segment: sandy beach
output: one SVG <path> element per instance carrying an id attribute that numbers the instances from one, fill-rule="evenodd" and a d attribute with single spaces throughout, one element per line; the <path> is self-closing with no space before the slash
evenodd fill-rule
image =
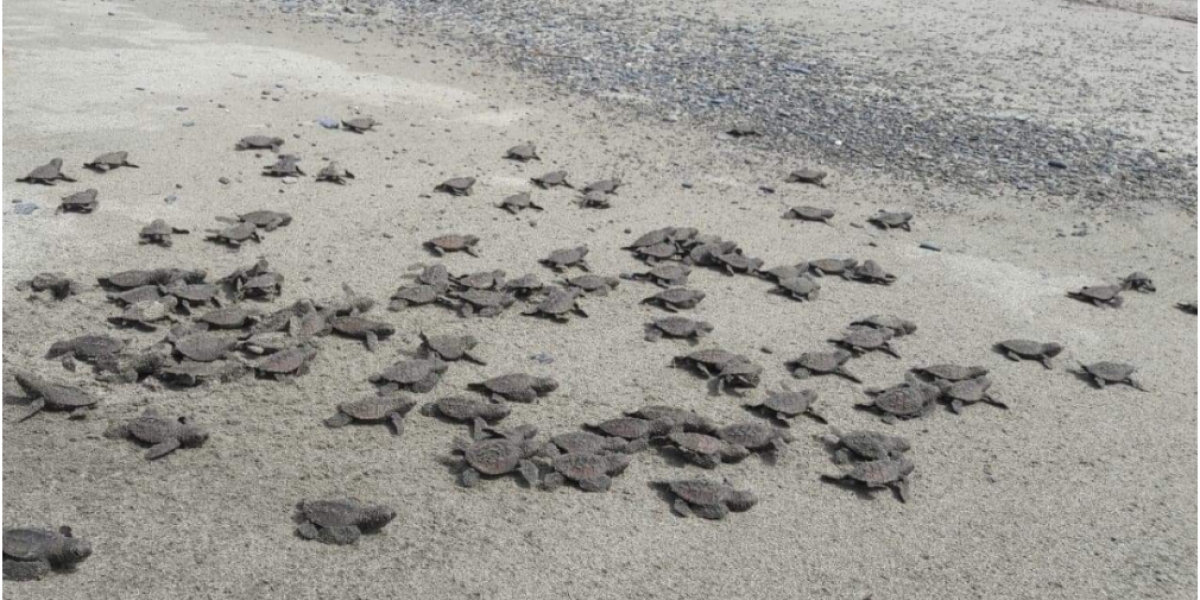
<path id="1" fill-rule="evenodd" d="M 1137 141 L 1113 141 L 1111 154 L 1159 153 L 1162 165 L 1190 162 L 1192 180 L 1082 175 L 1068 195 L 1040 183 L 1021 190 L 1008 180 L 968 185 L 935 169 L 914 178 L 844 156 L 720 135 L 725 117 L 664 119 L 639 101 L 578 93 L 407 21 L 386 24 L 384 11 L 354 26 L 264 2 L 156 3 L 12 0 L 4 5 L 3 365 L 82 387 L 102 400 L 84 420 L 49 411 L 18 424 L 26 409 L 12 399 L 3 407 L 4 526 L 70 525 L 95 551 L 76 571 L 4 586 L 4 598 L 677 598 L 1012 599 L 1187 598 L 1196 596 L 1197 323 L 1174 304 L 1196 299 L 1195 131 L 1195 25 L 1162 16 L 1195 14 L 1195 3 L 1163 2 L 1146 13 L 1066 3 L 1094 34 L 1123 35 L 1130 44 L 1064 46 L 1088 64 L 1062 80 L 1088 82 L 1059 103 L 1044 94 L 1064 60 L 1052 42 L 1038 48 L 1052 67 L 1010 70 L 1013 104 L 1050 131 L 1123 126 Z M 516 404 L 504 425 L 531 424 L 549 436 L 653 403 L 690 408 L 720 424 L 759 419 L 741 405 L 783 385 L 816 390 L 828 421 L 842 430 L 873 429 L 909 438 L 916 467 L 911 501 L 902 504 L 887 489 L 864 494 L 819 480 L 836 467 L 820 439 L 830 427 L 803 417 L 792 422 L 790 450 L 774 463 L 756 456 L 709 471 L 647 450 L 603 493 L 529 488 L 506 476 L 465 490 L 443 460 L 463 427 L 412 412 L 400 439 L 381 426 L 325 428 L 337 404 L 373 392 L 369 377 L 418 348 L 421 332 L 475 335 L 487 366 L 455 362 L 422 404 L 509 371 L 555 377 L 561 387 L 535 404 Z M 73 373 L 44 356 L 53 340 L 103 332 L 148 347 L 166 334 L 116 328 L 105 320 L 118 312 L 95 278 L 128 269 L 202 268 L 214 279 L 263 257 L 286 278 L 279 300 L 244 303 L 267 312 L 304 298 L 336 297 L 344 282 L 379 304 L 369 315 L 397 328 L 373 354 L 358 340 L 323 336 L 310 372 L 286 383 L 252 377 L 186 389 L 95 381 L 85 364 Z M 386 311 L 387 300 L 417 264 L 443 263 L 455 274 L 498 269 L 551 282 L 562 277 L 537 262 L 555 249 L 587 244 L 592 272 L 610 276 L 647 269 L 623 247 L 649 229 L 688 226 L 735 241 L 769 266 L 833 256 L 877 260 L 899 279 L 888 287 L 824 277 L 819 299 L 802 303 L 772 293 L 769 281 L 697 267 L 688 284 L 708 295 L 688 316 L 714 324 L 703 342 L 644 341 L 643 324 L 668 313 L 640 302 L 658 288 L 626 279 L 608 296 L 582 299 L 590 317 L 560 323 L 523 316 L 518 306 L 495 318 L 464 318 L 438 306 Z M 985 365 L 1009 411 L 981 404 L 888 425 L 856 408 L 866 387 L 899 384 L 909 368 L 945 362 Z M 918 332 L 892 341 L 901 359 L 874 352 L 848 363 L 865 385 L 829 376 L 796 381 L 784 362 L 820 349 L 855 319 L 885 312 L 916 321 Z M 291 515 L 298 500 L 342 496 L 387 504 L 399 513 L 388 527 L 345 548 L 299 539 Z M 193 417 L 212 432 L 206 445 L 147 462 L 138 445 L 102 436 L 110 423 L 134 418 L 146 408 Z M 702 475 L 754 490 L 758 505 L 720 521 L 678 518 L 653 482 Z M 761 384 L 744 397 L 709 394 L 701 377 L 670 367 L 673 356 L 715 346 L 748 356 L 764 368 Z M 293 222 L 236 251 L 204 240 L 216 218 L 261 209 L 287 211 Z M 535 190 L 528 179 L 561 168 L 578 184 L 616 176 L 625 182 L 606 211 L 579 208 L 575 190 Z M 1099 308 L 1065 297 L 1066 290 L 1115 281 L 1139 269 L 1153 276 L 1157 293 L 1127 292 L 1121 309 Z M 278 135 L 310 174 L 291 184 L 259 174 L 274 155 L 233 149 L 240 137 Z M 991 345 L 1015 337 L 1065 344 L 1052 369 L 1004 359 Z M 1148 393 L 1120 384 L 1097 390 L 1073 370 L 1101 359 L 1132 363 Z M 17 289 L 20 281 L 58 270 L 83 283 L 83 292 L 58 303 Z M 480 256 L 431 256 L 421 242 L 446 232 L 477 235 Z M 46 187 L 12 181 L 55 156 L 78 182 Z M 138 230 L 158 217 L 189 230 L 169 248 L 138 244 Z M 98 188 L 100 207 L 92 214 L 53 214 L 61 196 Z M 81 163 L 120 148 L 141 168 L 91 174 Z M 912 231 L 877 229 L 866 219 L 884 207 L 914 212 Z M 905 17 L 876 67 L 895 68 L 917 25 Z M 780 218 L 797 204 L 829 207 L 838 213 L 829 225 Z M 829 169 L 828 187 L 784 183 L 787 173 L 804 165 Z M 524 190 L 546 209 L 511 215 L 494 205 Z M 362 115 L 381 121 L 361 136 L 317 123 Z M 313 180 L 329 159 L 357 175 L 345 187 Z M 507 147 L 534 140 L 543 160 L 522 163 L 501 159 Z M 1068 15 L 1062 7 L 1035 12 L 1031 32 L 1051 32 Z M 967 58 L 962 79 L 937 69 L 927 94 L 981 74 Z M 477 177 L 470 197 L 434 193 L 443 179 Z M 988 13 L 981 2 L 937 3 L 944 15 Z M 928 47 L 930 63 L 952 69 L 954 53 L 971 47 Z M 1020 27 L 1021 15 L 1001 10 L 993 27 Z M 1073 119 L 1067 113 L 1086 104 L 1099 116 Z M 829 24 L 833 8 L 815 5 L 819 23 Z M 1151 57 L 1142 40 L 1170 41 Z M 39 204 L 33 214 L 17 214 L 17 201 Z M 1120 111 L 1134 99 L 1149 112 Z M 851 41 L 826 51 L 845 57 Z"/>

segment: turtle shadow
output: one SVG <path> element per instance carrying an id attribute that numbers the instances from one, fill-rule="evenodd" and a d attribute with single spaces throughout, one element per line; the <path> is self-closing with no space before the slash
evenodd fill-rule
<path id="1" fill-rule="evenodd" d="M 1094 389 L 1105 389 L 1097 384 L 1094 378 L 1084 370 L 1081 368 L 1066 368 L 1065 370 L 1078 380 L 1085 383 L 1090 387 Z"/>
<path id="2" fill-rule="evenodd" d="M 871 502 L 878 500 L 874 492 L 882 490 L 868 488 L 851 480 L 837 479 L 823 476 L 819 479 L 824 483 L 850 491 L 852 491 L 859 500 Z M 898 497 L 898 492 L 889 487 L 888 489 L 892 491 L 892 494 Z"/>
<path id="3" fill-rule="evenodd" d="M 684 518 L 675 512 L 673 508 L 676 497 L 670 489 L 669 484 L 665 482 L 651 481 L 646 484 L 666 505 L 671 514 L 679 518 Z"/>

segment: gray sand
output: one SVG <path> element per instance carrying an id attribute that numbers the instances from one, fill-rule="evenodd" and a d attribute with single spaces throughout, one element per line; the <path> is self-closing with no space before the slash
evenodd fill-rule
<path id="1" fill-rule="evenodd" d="M 84 385 L 104 400 L 87 421 L 47 413 L 17 425 L 22 407 L 4 406 L 4 524 L 70 524 L 95 547 L 78 572 L 5 587 L 5 598 L 700 598 L 1185 598 L 1196 594 L 1196 320 L 1171 306 L 1196 295 L 1195 216 L 1170 204 L 1140 204 L 1084 211 L 1066 199 L 995 192 L 985 203 L 954 187 L 907 184 L 835 169 L 829 189 L 782 184 L 785 173 L 809 161 L 750 152 L 687 124 L 624 123 L 611 108 L 550 91 L 427 40 L 341 31 L 283 16 L 267 22 L 239 3 L 204 10 L 173 0 L 150 7 L 71 0 L 49 4 L 19 0 L 5 9 L 4 363 Z M 197 266 L 219 276 L 262 255 L 288 277 L 280 302 L 337 294 L 343 281 L 384 302 L 413 262 L 431 262 L 420 241 L 448 231 L 478 234 L 482 259 L 453 254 L 443 260 L 455 273 L 496 268 L 554 278 L 536 261 L 558 247 L 587 243 L 594 272 L 612 275 L 642 266 L 617 246 L 662 225 L 691 225 L 739 242 L 770 265 L 841 254 L 877 259 L 901 279 L 889 288 L 828 280 L 820 300 L 802 304 L 769 294 L 767 283 L 698 268 L 691 283 L 709 296 L 692 314 L 717 326 L 707 343 L 749 354 L 766 367 L 764 387 L 792 381 L 782 362 L 823 343 L 854 318 L 890 311 L 917 321 L 920 331 L 894 343 L 904 360 L 873 354 L 850 363 L 869 385 L 891 385 L 911 366 L 949 361 L 988 365 L 1008 412 L 981 405 L 888 427 L 850 406 L 863 399 L 859 386 L 825 377 L 801 385 L 820 391 L 826 415 L 843 429 L 876 428 L 910 437 L 918 476 L 909 505 L 881 492 L 868 499 L 817 480 L 833 466 L 815 437 L 827 428 L 801 418 L 791 453 L 774 467 L 755 458 L 708 473 L 644 452 L 606 495 L 529 490 L 503 479 L 464 491 L 440 462 L 460 428 L 413 413 L 399 441 L 383 427 L 325 429 L 335 404 L 370 391 L 366 378 L 419 344 L 418 331 L 474 333 L 491 365 L 455 364 L 429 399 L 493 375 L 519 370 L 555 376 L 563 386 L 538 404 L 516 406 L 507 424 L 532 423 L 551 434 L 655 401 L 689 407 L 723 423 L 751 418 L 732 397 L 710 397 L 698 378 L 666 366 L 687 344 L 642 341 L 642 323 L 663 313 L 637 303 L 653 286 L 626 281 L 608 297 L 586 301 L 591 318 L 561 325 L 518 315 L 467 321 L 438 308 L 372 313 L 399 329 L 371 355 L 355 340 L 325 337 L 311 373 L 290 384 L 250 380 L 187 391 L 100 384 L 41 358 L 52 340 L 110 328 L 103 319 L 116 311 L 95 288 L 60 304 L 26 300 L 15 284 L 41 271 L 63 271 L 92 285 L 97 275 L 148 266 Z M 305 542 L 293 536 L 292 507 L 298 500 L 338 494 L 391 504 L 401 515 L 383 531 L 348 549 Z M 149 463 L 131 443 L 102 438 L 107 421 L 132 417 L 146 406 L 195 417 L 214 434 L 206 446 Z M 216 225 L 212 217 L 262 208 L 288 210 L 295 222 L 234 254 L 202 240 L 202 235 L 177 236 L 171 249 L 136 245 L 137 231 L 156 217 L 195 231 Z M 648 482 L 690 475 L 721 475 L 758 493 L 759 506 L 720 522 L 678 519 Z M 619 174 L 628 182 L 608 211 L 581 211 L 567 189 L 533 195 L 548 210 L 514 217 L 491 205 L 529 187 L 527 178 L 561 166 L 579 183 Z M 231 150 L 237 138 L 256 133 L 280 135 L 310 173 L 335 158 L 359 177 L 344 188 L 303 179 L 292 186 L 258 174 L 271 157 Z M 1068 288 L 1111 280 L 1138 268 L 1152 273 L 1160 292 L 1130 296 L 1121 310 L 1093 308 L 1063 296 Z M 1096 391 L 1066 370 L 1076 359 L 1133 361 L 1150 394 L 1121 386 Z M 1054 340 L 1068 345 L 1055 370 L 1003 360 L 990 343 L 1015 336 Z M 10 182 L 55 155 L 81 183 L 44 188 Z M 882 207 L 907 207 L 918 214 L 913 233 L 851 227 Z M 101 189 L 100 209 L 90 215 L 51 215 L 59 197 L 92 186 Z M 358 111 L 384 123 L 366 135 L 322 129 L 314 119 L 348 117 Z M 784 208 L 802 203 L 836 208 L 834 227 L 781 219 Z M 79 164 L 117 148 L 143 168 L 90 175 Z M 472 197 L 423 196 L 446 177 L 479 177 Z M 523 165 L 499 159 L 506 147 L 535 139 L 545 160 Z M 20 217 L 9 208 L 15 199 L 38 202 L 43 210 Z M 936 240 L 944 252 L 920 250 L 923 240 Z M 156 334 L 123 332 L 148 345 Z"/>

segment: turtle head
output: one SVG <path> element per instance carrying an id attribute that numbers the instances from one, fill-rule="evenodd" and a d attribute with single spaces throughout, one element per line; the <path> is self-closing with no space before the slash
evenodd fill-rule
<path id="1" fill-rule="evenodd" d="M 757 497 L 751 492 L 747 490 L 731 490 L 726 497 L 726 502 L 729 509 L 735 512 L 743 512 L 753 507 L 757 502 Z"/>
<path id="2" fill-rule="evenodd" d="M 91 555 L 92 551 L 91 545 L 87 540 L 71 537 L 64 537 L 63 544 L 61 550 L 51 561 L 56 566 L 69 568 L 85 560 Z"/>
<path id="3" fill-rule="evenodd" d="M 381 505 L 377 505 L 364 508 L 361 517 L 358 522 L 360 529 L 364 531 L 371 531 L 380 529 L 392 521 L 396 517 L 396 512 L 389 507 Z"/>
<path id="4" fill-rule="evenodd" d="M 536 379 L 533 385 L 534 389 L 540 393 L 547 393 L 555 391 L 559 385 L 554 379 L 547 377 L 541 377 Z"/>
<path id="5" fill-rule="evenodd" d="M 1050 342 L 1043 345 L 1043 353 L 1047 356 L 1052 358 L 1057 356 L 1065 349 L 1061 344 Z"/>
<path id="6" fill-rule="evenodd" d="M 49 161 L 49 164 L 57 168 L 61 168 L 63 164 L 63 160 L 60 158 L 54 158 Z"/>
<path id="7" fill-rule="evenodd" d="M 190 419 L 181 418 L 180 421 L 183 426 L 179 433 L 180 444 L 185 447 L 197 447 L 202 445 L 209 439 L 209 434 L 207 430 L 191 422 Z"/>

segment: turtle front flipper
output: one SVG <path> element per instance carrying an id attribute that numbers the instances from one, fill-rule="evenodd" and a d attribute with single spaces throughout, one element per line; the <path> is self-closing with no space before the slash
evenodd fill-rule
<path id="1" fill-rule="evenodd" d="M 907 503 L 911 496 L 911 488 L 909 478 L 904 478 L 895 483 L 894 486 L 899 495 L 900 501 Z"/>
<path id="2" fill-rule="evenodd" d="M 320 529 L 318 540 L 324 543 L 338 545 L 348 545 L 357 542 L 361 535 L 361 531 L 357 526 L 351 525 L 346 525 L 342 526 L 328 526 Z"/>
<path id="3" fill-rule="evenodd" d="M 405 421 L 404 416 L 398 412 L 389 413 L 388 417 L 393 429 L 393 434 L 396 436 L 402 436 L 405 429 Z"/>
<path id="4" fill-rule="evenodd" d="M 39 580 L 49 573 L 51 569 L 50 564 L 47 560 L 43 559 L 38 561 L 19 561 L 7 559 L 3 561 L 3 579 L 7 581 L 24 581 Z"/>
<path id="5" fill-rule="evenodd" d="M 1149 392 L 1149 390 L 1145 387 L 1137 380 L 1131 377 L 1126 380 L 1130 386 L 1140 391 Z"/>
<path id="6" fill-rule="evenodd" d="M 722 503 L 707 505 L 697 505 L 692 508 L 693 514 L 702 518 L 712 520 L 720 520 L 725 518 L 729 513 L 729 509 Z"/>
<path id="7" fill-rule="evenodd" d="M 472 468 L 466 468 L 460 475 L 459 479 L 462 486 L 468 488 L 476 487 L 480 480 L 480 475 L 478 471 Z"/>
<path id="8" fill-rule="evenodd" d="M 330 428 L 339 428 L 347 425 L 351 423 L 353 419 L 350 415 L 339 411 L 338 413 L 331 417 L 324 420 L 325 425 Z"/>
<path id="9" fill-rule="evenodd" d="M 19 418 L 17 422 L 22 422 L 37 414 L 45 408 L 45 398 L 38 398 L 29 405 L 29 412 L 20 418 Z"/>
<path id="10" fill-rule="evenodd" d="M 365 342 L 367 349 L 371 352 L 375 352 L 378 346 L 378 336 L 373 332 L 368 331 L 365 335 Z"/>
<path id="11" fill-rule="evenodd" d="M 540 481 L 540 473 L 536 464 L 529 460 L 523 460 L 519 463 L 518 470 L 522 478 L 532 487 L 537 486 Z"/>
<path id="12" fill-rule="evenodd" d="M 1019 362 L 1022 358 L 1014 352 L 1005 350 L 1004 355 L 1005 357 L 1015 362 Z"/>
<path id="13" fill-rule="evenodd" d="M 148 450 L 145 456 L 147 460 L 153 460 L 164 456 L 174 451 L 180 447 L 181 443 L 178 438 L 172 438 L 153 446 Z"/>
<path id="14" fill-rule="evenodd" d="M 673 511 L 680 516 L 685 518 L 694 516 L 691 506 L 684 500 L 678 497 L 674 502 L 672 506 Z"/>
<path id="15" fill-rule="evenodd" d="M 962 412 L 963 405 L 960 399 L 955 399 L 950 403 L 950 407 L 953 412 L 957 414 Z"/>
<path id="16" fill-rule="evenodd" d="M 989 395 L 984 395 L 982 401 L 998 408 L 1005 409 L 1006 411 L 1010 407 L 1005 403 Z"/>

